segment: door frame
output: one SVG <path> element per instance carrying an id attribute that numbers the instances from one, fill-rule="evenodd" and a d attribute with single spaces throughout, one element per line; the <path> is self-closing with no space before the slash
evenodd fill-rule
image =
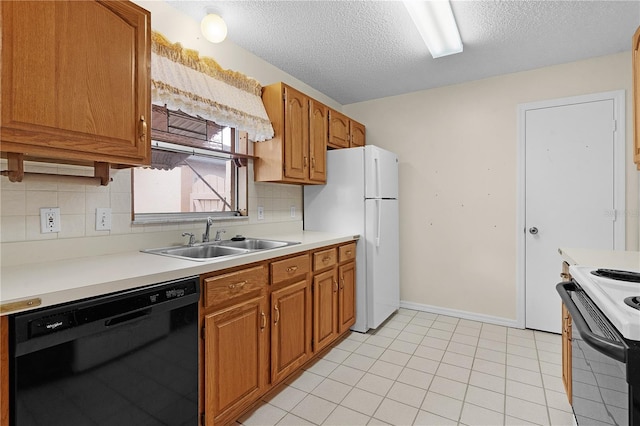
<path id="1" fill-rule="evenodd" d="M 615 121 L 613 154 L 614 168 L 614 250 L 625 250 L 626 228 L 626 190 L 625 186 L 626 178 L 625 163 L 626 141 L 626 126 L 625 89 L 612 91 L 526 103 L 517 105 L 517 184 L 516 253 L 516 327 L 525 328 L 526 322 L 526 230 L 526 183 L 525 179 L 526 163 L 525 153 L 526 121 L 526 112 L 530 110 L 606 100 L 613 100 Z M 560 271 L 560 256 L 557 269 Z M 560 322 L 560 311 L 557 318 Z"/>

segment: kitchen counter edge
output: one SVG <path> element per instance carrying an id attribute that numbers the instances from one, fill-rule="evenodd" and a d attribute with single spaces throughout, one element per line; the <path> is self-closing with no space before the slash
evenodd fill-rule
<path id="1" fill-rule="evenodd" d="M 346 235 L 304 231 L 296 234 L 268 236 L 271 240 L 300 241 L 300 244 L 207 261 L 193 261 L 135 251 L 106 255 L 14 266 L 2 268 L 0 287 L 0 315 L 8 315 L 30 310 L 136 288 L 163 282 L 222 270 L 328 246 L 358 240 L 358 235 Z"/>
<path id="2" fill-rule="evenodd" d="M 559 248 L 558 251 L 564 261 L 571 265 L 575 265 L 590 266 L 594 268 L 601 268 L 640 271 L 640 252 L 634 251 L 599 250 L 572 248 Z"/>

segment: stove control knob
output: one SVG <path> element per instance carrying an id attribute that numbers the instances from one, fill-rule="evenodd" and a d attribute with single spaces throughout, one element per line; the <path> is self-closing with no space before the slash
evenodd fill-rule
<path id="1" fill-rule="evenodd" d="M 536 227 L 533 227 L 529 228 L 529 230 L 530 234 L 534 235 L 538 234 L 538 229 Z"/>

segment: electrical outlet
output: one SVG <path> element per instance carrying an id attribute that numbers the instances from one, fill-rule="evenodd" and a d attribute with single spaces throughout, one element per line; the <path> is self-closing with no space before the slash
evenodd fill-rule
<path id="1" fill-rule="evenodd" d="M 291 206 L 290 209 L 290 216 L 291 218 L 295 218 L 296 216 L 296 208 L 295 206 Z"/>
<path id="2" fill-rule="evenodd" d="M 112 217 L 111 216 L 112 208 L 96 208 L 96 220 L 95 227 L 96 231 L 111 230 Z"/>
<path id="3" fill-rule="evenodd" d="M 264 220 L 264 207 L 262 206 L 258 206 L 257 210 L 258 214 L 258 220 Z"/>
<path id="4" fill-rule="evenodd" d="M 41 233 L 52 233 L 61 231 L 60 216 L 60 208 L 40 208 L 41 229 Z"/>

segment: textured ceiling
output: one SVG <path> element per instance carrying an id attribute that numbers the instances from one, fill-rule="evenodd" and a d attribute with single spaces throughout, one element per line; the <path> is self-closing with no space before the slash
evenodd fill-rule
<path id="1" fill-rule="evenodd" d="M 211 1 L 174 0 L 166 2 L 199 21 L 209 6 L 224 18 L 228 26 L 228 39 L 337 101 L 342 105 L 515 72 L 630 50 L 632 35 L 640 23 L 640 1 L 464 1 L 452 0 L 452 6 L 464 46 L 464 53 L 433 60 L 401 1 L 257 1 L 253 0 Z"/>

